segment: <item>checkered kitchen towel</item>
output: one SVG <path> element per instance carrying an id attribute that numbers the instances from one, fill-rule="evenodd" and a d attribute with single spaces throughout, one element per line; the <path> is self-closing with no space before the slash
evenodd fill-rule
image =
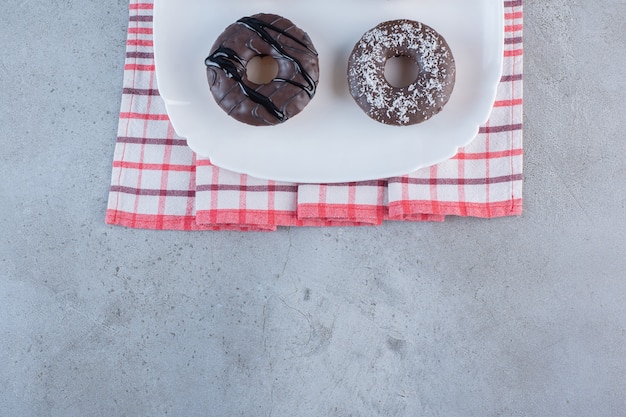
<path id="1" fill-rule="evenodd" d="M 155 77 L 152 32 L 153 0 L 131 0 L 123 90 L 117 142 L 115 149 L 106 223 L 136 228 L 190 230 L 275 230 L 277 226 L 379 225 L 386 220 L 421 221 L 443 221 L 446 215 L 469 216 L 488 218 L 521 214 L 522 207 L 522 0 L 505 1 L 506 25 L 504 70 L 493 111 L 489 121 L 481 127 L 477 138 L 450 160 L 403 176 L 370 181 L 339 184 L 298 184 L 264 180 L 222 169 L 212 165 L 209 160 L 196 156 L 186 145 L 186 141 L 175 134 L 158 91 Z"/>

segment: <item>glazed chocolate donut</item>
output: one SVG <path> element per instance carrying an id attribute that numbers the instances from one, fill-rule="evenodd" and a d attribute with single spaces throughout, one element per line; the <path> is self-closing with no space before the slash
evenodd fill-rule
<path id="1" fill-rule="evenodd" d="M 212 94 L 218 105 L 230 116 L 241 122 L 256 126 L 275 125 L 284 122 L 299 113 L 314 96 L 319 78 L 319 68 L 318 55 L 308 35 L 286 18 L 272 14 L 257 14 L 250 17 L 244 17 L 227 27 L 215 42 L 205 62 L 208 80 Z M 246 67 L 249 61 L 256 56 L 264 57 L 269 56 L 275 59 L 278 65 L 278 75 L 267 84 L 255 84 L 247 78 Z"/>
<path id="2" fill-rule="evenodd" d="M 384 22 L 366 32 L 354 48 L 349 59 L 348 70 L 348 82 L 351 95 L 364 112 L 373 119 L 384 124 L 403 126 L 420 123 L 440 112 L 449 99 L 455 83 L 455 63 L 451 50 L 443 37 L 427 25 L 414 21 L 402 19 Z M 393 87 L 385 78 L 384 72 L 386 60 L 393 57 L 407 57 L 415 61 L 419 69 L 417 79 L 409 85 L 401 88 Z"/>

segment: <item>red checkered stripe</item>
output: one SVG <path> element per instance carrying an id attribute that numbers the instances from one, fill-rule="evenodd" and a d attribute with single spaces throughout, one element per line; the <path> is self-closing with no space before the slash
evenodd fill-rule
<path id="1" fill-rule="evenodd" d="M 273 230 L 278 226 L 321 226 L 352 225 L 350 226 L 381 223 L 375 219 L 373 221 L 365 203 L 359 207 L 347 207 L 354 212 L 339 216 L 324 216 L 308 217 L 302 214 L 298 200 L 298 196 L 306 194 L 306 185 L 264 180 L 222 169 L 212 165 L 208 159 L 198 157 L 197 164 L 196 207 L 196 223 L 202 225 L 220 225 L 228 227 L 246 227 L 251 230 Z M 359 191 L 364 192 L 366 186 L 361 186 Z"/>
<path id="2" fill-rule="evenodd" d="M 295 201 L 298 185 L 260 179 L 219 168 L 211 164 L 207 158 L 198 158 L 197 163 L 196 208 L 196 220 L 198 224 L 217 225 L 228 227 L 246 227 L 252 230 L 274 230 L 277 225 L 294 225 Z"/>
<path id="3" fill-rule="evenodd" d="M 489 217 L 521 214 L 522 150 L 522 59 L 523 55 L 522 38 L 522 1 L 505 1 L 505 34 L 504 70 L 493 111 L 489 121 L 481 127 L 477 138 L 450 160 L 405 176 L 386 180 L 344 184 L 300 186 L 298 194 L 298 218 L 341 218 L 351 221 L 361 219 L 373 224 L 378 224 L 385 220 L 442 221 L 446 215 Z"/>
<path id="4" fill-rule="evenodd" d="M 132 0 L 130 4 L 123 86 L 117 141 L 114 153 L 111 184 L 106 219 L 107 223 L 132 227 L 162 229 L 180 229 L 189 230 L 195 228 L 194 204 L 195 190 L 195 161 L 193 152 L 186 146 L 185 140 L 176 136 L 167 116 L 163 103 L 159 96 L 155 78 L 152 32 L 153 5 L 151 1 L 141 1 Z"/>
<path id="5" fill-rule="evenodd" d="M 285 223 L 289 225 L 310 223 L 317 224 L 380 224 L 383 220 L 442 221 L 449 214 L 489 217 L 517 214 L 521 211 L 521 107 L 523 102 L 521 95 L 521 67 L 522 47 L 521 33 L 522 15 L 521 6 L 510 1 L 507 5 L 506 22 L 507 44 L 504 67 L 510 71 L 503 74 L 490 122 L 481 127 L 479 138 L 470 146 L 461 150 L 448 166 L 456 163 L 454 171 L 443 164 L 423 170 L 419 173 L 395 179 L 327 185 L 306 184 L 298 186 L 295 218 L 290 214 Z M 212 210 L 225 210 L 223 217 L 235 222 L 238 216 L 245 216 L 240 207 L 214 208 Z M 502 141 L 490 146 L 490 137 L 497 134 L 509 137 L 510 141 Z M 454 188 L 455 194 L 450 196 L 446 188 Z M 423 200 L 418 197 L 420 192 L 427 192 Z M 510 188 L 519 183 L 520 187 L 517 191 Z M 511 60 L 519 61 L 517 66 Z M 390 203 L 389 193 L 394 201 Z"/>
<path id="6" fill-rule="evenodd" d="M 403 177 L 389 179 L 389 189 L 388 218 L 395 220 L 413 220 L 415 215 L 420 216 L 424 214 L 471 216 L 488 218 L 520 214 L 522 209 L 522 108 L 523 104 L 522 89 L 523 40 L 522 35 L 523 21 L 522 1 L 505 1 L 505 43 L 503 73 L 493 110 L 488 122 L 481 126 L 477 138 L 464 148 L 460 149 L 457 155 L 449 160 Z"/>
<path id="7" fill-rule="evenodd" d="M 326 185 L 297 185 L 260 180 L 214 167 L 205 158 L 196 160 L 183 139 L 175 136 L 154 82 L 154 63 L 152 49 L 152 3 L 132 1 L 130 7 L 130 19 L 119 131 L 113 166 L 112 184 L 107 215 L 107 223 L 136 227 L 192 230 L 197 229 L 222 230 L 274 230 L 277 225 L 314 226 L 380 224 L 384 219 L 441 221 L 447 214 L 470 215 L 489 217 L 518 214 L 521 209 L 521 117 L 522 1 L 504 2 L 507 9 L 507 46 L 505 54 L 505 70 L 492 116 L 471 146 L 461 150 L 453 160 L 401 178 L 357 183 Z M 508 182 L 510 198 L 500 200 L 503 188 Z M 510 137 L 508 149 L 502 139 L 493 137 L 506 134 Z M 508 160 L 509 176 L 496 174 L 504 172 Z M 457 190 L 456 198 L 450 194 L 450 187 Z M 477 172 L 484 172 L 483 176 L 470 175 Z"/>
<path id="8" fill-rule="evenodd" d="M 379 211 L 383 204 L 385 190 L 384 181 L 373 181 L 369 184 L 362 183 L 356 188 L 353 183 L 332 187 L 333 192 L 346 194 L 348 200 L 356 203 L 351 205 L 345 204 L 330 208 L 329 212 L 308 216 L 307 206 L 301 199 L 311 197 L 319 206 L 324 207 L 324 193 L 308 191 L 327 188 L 319 185 L 300 185 L 291 183 L 263 180 L 246 175 L 233 172 L 213 166 L 208 159 L 198 158 L 197 164 L 196 209 L 196 222 L 200 224 L 223 225 L 229 226 L 242 225 L 252 229 L 273 230 L 278 226 L 349 226 L 380 224 L 382 220 Z M 373 198 L 374 206 L 367 203 Z"/>
<path id="9" fill-rule="evenodd" d="M 371 181 L 354 182 L 339 184 L 305 184 L 300 186 L 298 192 L 298 208 L 297 217 L 303 221 L 309 221 L 317 219 L 329 219 L 336 222 L 361 223 L 377 225 L 382 223 L 386 211 L 387 191 L 387 180 L 373 180 Z"/>
<path id="10" fill-rule="evenodd" d="M 199 224 L 195 213 L 196 191 L 196 156 L 186 145 L 186 141 L 175 135 L 156 85 L 152 33 L 153 4 L 149 1 L 131 1 L 123 89 L 118 136 L 114 157 L 111 186 L 106 223 L 138 228 L 191 230 L 263 230 L 276 228 L 271 225 L 246 224 L 242 219 L 231 223 L 225 221 Z"/>

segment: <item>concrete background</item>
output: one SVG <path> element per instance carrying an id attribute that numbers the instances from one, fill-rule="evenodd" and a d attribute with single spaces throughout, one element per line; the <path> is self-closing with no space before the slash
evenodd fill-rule
<path id="1" fill-rule="evenodd" d="M 282 229 L 275 233 L 185 233 L 144 231 L 105 226 L 104 219 L 121 90 L 127 10 L 126 0 L 99 2 L 5 0 L 0 25 L 0 416 L 611 416 L 626 416 L 626 140 L 625 75 L 626 3 L 622 0 L 525 0 L 525 213 L 519 218 L 485 220 L 452 218 L 443 224 L 390 224 L 369 228 Z"/>

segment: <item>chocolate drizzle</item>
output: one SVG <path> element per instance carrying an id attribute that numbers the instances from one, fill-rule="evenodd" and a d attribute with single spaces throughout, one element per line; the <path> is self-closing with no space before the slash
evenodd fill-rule
<path id="1" fill-rule="evenodd" d="M 311 97 L 315 94 L 316 86 L 315 82 L 303 67 L 299 60 L 286 52 L 283 46 L 278 40 L 270 35 L 266 29 L 270 29 L 291 39 L 304 47 L 317 57 L 317 52 L 306 44 L 283 30 L 273 25 L 253 17 L 246 17 L 238 20 L 238 23 L 242 24 L 259 35 L 263 40 L 269 44 L 280 54 L 282 58 L 292 61 L 295 65 L 298 72 L 304 77 L 306 84 L 299 83 L 291 80 L 276 78 L 273 80 L 287 82 L 302 89 Z"/>
<path id="2" fill-rule="evenodd" d="M 232 116 L 243 122 L 256 125 L 281 123 L 299 112 L 314 95 L 316 91 L 318 72 L 317 53 L 307 35 L 286 19 L 275 15 L 260 14 L 241 18 L 224 32 L 216 42 L 211 53 L 204 61 L 208 71 L 213 71 L 214 77 L 211 81 L 211 89 L 219 105 Z M 270 56 L 276 59 L 279 64 L 279 74 L 267 84 L 259 85 L 250 82 L 246 76 L 246 65 L 253 56 Z M 243 104 L 246 98 L 263 108 L 269 117 L 274 118 L 274 122 L 258 114 L 257 110 Z M 232 82 L 238 86 L 237 90 L 244 96 L 244 100 L 228 100 L 222 106 L 222 101 L 233 92 Z M 219 81 L 224 77 L 232 81 L 228 82 Z M 305 92 L 307 100 L 299 98 Z"/>
<path id="3" fill-rule="evenodd" d="M 220 69 L 230 78 L 236 81 L 244 95 L 248 97 L 253 101 L 263 106 L 266 110 L 272 114 L 281 122 L 286 120 L 284 113 L 272 102 L 270 98 L 256 91 L 245 83 L 242 74 L 245 74 L 245 65 L 235 51 L 229 48 L 220 47 L 205 60 L 206 67 L 216 67 Z"/>

